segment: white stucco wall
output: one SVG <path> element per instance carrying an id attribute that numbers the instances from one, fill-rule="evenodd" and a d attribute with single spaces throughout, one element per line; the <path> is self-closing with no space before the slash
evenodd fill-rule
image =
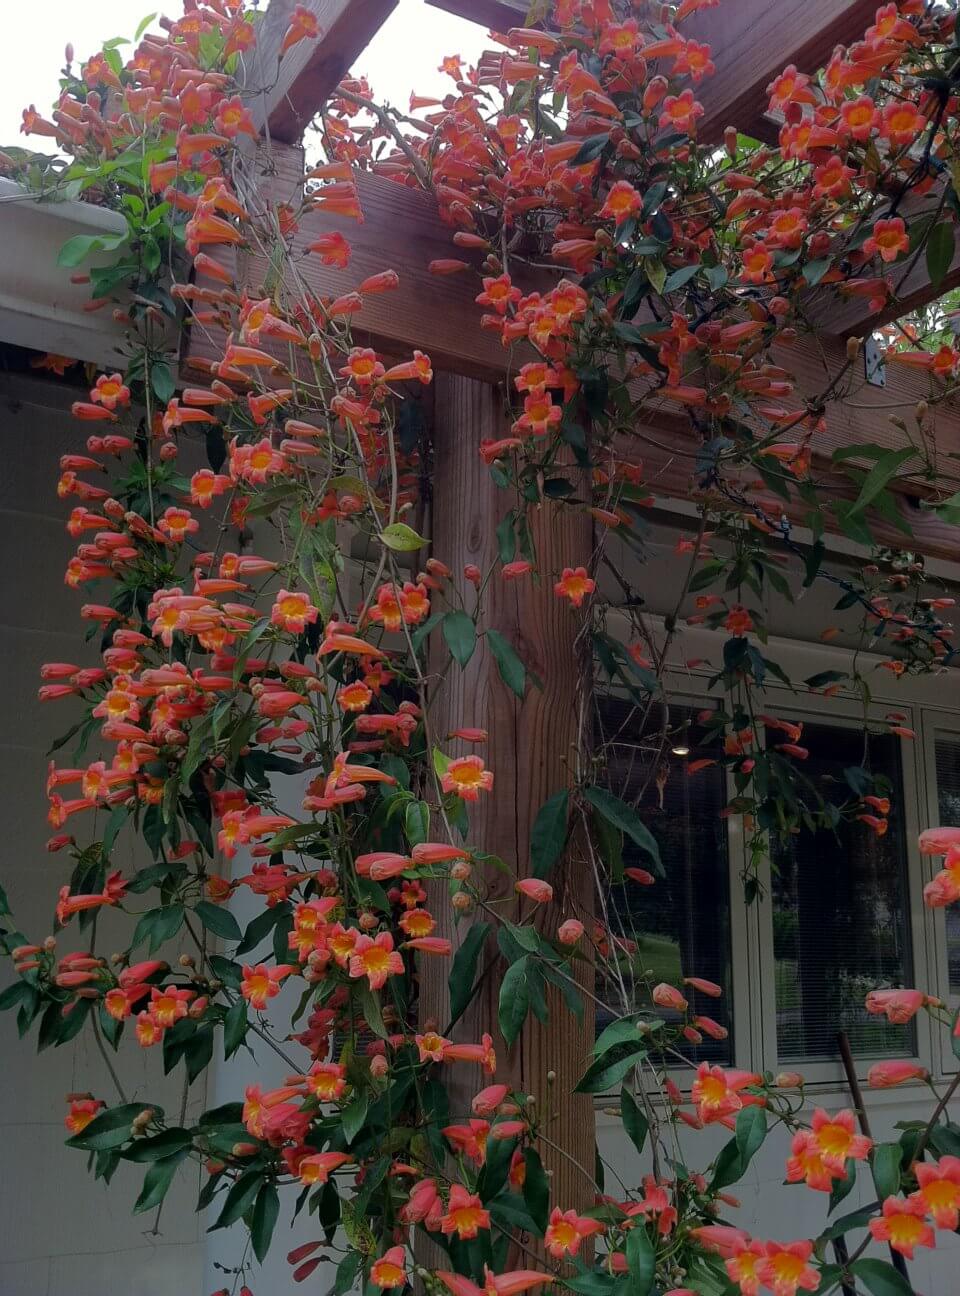
<path id="1" fill-rule="evenodd" d="M 58 1051 L 35 1055 L 34 1042 L 17 1040 L 14 1012 L 0 1013 L 0 1295 L 22 1296 L 201 1296 L 203 1229 L 193 1211 L 197 1189 L 196 1174 L 183 1176 L 166 1198 L 157 1235 L 152 1234 L 155 1213 L 130 1215 L 145 1168 L 123 1164 L 108 1188 L 87 1173 L 85 1154 L 63 1147 L 66 1092 L 87 1090 L 115 1102 L 109 1077 L 89 1031 Z M 72 867 L 67 855 L 47 855 L 45 776 L 50 742 L 74 723 L 70 702 L 40 706 L 36 699 L 39 665 L 48 659 L 94 663 L 96 646 L 83 646 L 78 611 L 83 598 L 63 585 L 63 570 L 73 544 L 63 529 L 67 510 L 55 494 L 59 455 L 82 450 L 83 438 L 67 409 L 77 393 L 49 381 L 0 376 L 0 707 L 0 801 L 3 845 L 0 871 L 20 928 L 33 939 L 51 932 L 56 894 Z M 144 1051 L 126 1041 L 115 1062 L 129 1098 L 149 1097 L 176 1114 L 182 1095 L 182 1072 L 164 1079 L 159 1052 Z M 63 952 L 81 949 L 85 943 L 73 924 L 60 939 Z M 190 1111 L 203 1105 L 202 1078 L 190 1091 Z M 108 923 L 103 924 L 98 949 L 112 953 Z M 4 960 L 0 985 L 10 983 L 10 965 Z"/>

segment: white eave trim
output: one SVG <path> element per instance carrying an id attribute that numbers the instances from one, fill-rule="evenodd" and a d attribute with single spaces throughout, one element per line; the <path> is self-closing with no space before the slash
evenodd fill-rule
<path id="1" fill-rule="evenodd" d="M 0 177 L 0 341 L 106 366 L 125 366 L 123 326 L 115 322 L 108 307 L 93 313 L 82 310 L 90 298 L 90 284 L 76 285 L 70 282 L 71 271 L 57 265 L 58 252 L 65 242 L 76 235 L 116 236 L 126 230 L 126 222 L 118 213 L 83 202 L 42 200 L 9 179 Z M 109 263 L 115 253 L 102 253 L 85 260 L 82 269 Z"/>

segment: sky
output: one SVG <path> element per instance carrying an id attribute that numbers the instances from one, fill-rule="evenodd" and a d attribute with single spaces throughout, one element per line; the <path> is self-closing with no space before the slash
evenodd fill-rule
<path id="1" fill-rule="evenodd" d="M 66 42 L 73 42 L 78 60 L 85 59 L 106 40 L 123 34 L 132 37 L 140 22 L 159 2 L 148 0 L 31 0 L 16 4 L 6 0 L 4 7 L 4 67 L 0 85 L 0 146 L 18 144 L 49 152 L 53 141 L 39 137 L 27 138 L 20 134 L 21 111 L 32 102 L 45 115 L 56 97 Z M 451 81 L 437 72 L 441 56 L 458 52 L 467 62 L 474 62 L 486 44 L 484 28 L 455 17 L 420 0 L 400 0 L 396 10 L 355 65 L 354 71 L 367 75 L 376 98 L 406 108 L 411 90 L 426 94 L 451 88 Z M 167 0 L 160 10 L 175 18 L 181 11 L 180 0 Z"/>

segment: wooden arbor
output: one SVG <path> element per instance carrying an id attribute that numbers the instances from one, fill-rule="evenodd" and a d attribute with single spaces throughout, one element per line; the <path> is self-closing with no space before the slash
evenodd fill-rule
<path id="1" fill-rule="evenodd" d="M 435 367 L 434 508 L 431 531 L 437 554 L 454 568 L 491 563 L 502 505 L 476 451 L 481 438 L 501 435 L 504 356 L 498 337 L 480 330 L 474 287 L 463 277 L 439 281 L 427 275 L 429 261 L 451 256 L 450 234 L 428 193 L 363 173 L 357 179 L 365 222 L 350 231 L 353 257 L 348 270 L 331 272 L 310 259 L 300 262 L 303 280 L 318 293 L 340 294 L 388 266 L 400 274 L 400 290 L 369 300 L 357 323 L 386 352 L 428 351 Z M 518 698 L 502 685 L 488 648 L 482 646 L 439 701 L 438 731 L 489 723 L 492 736 L 489 763 L 496 772 L 496 792 L 472 817 L 472 838 L 478 849 L 510 859 L 521 875 L 529 870 L 530 828 L 543 800 L 573 780 L 581 685 L 590 677 L 576 650 L 576 622 L 543 582 L 519 595 L 500 585 L 486 624 L 506 636 L 545 685 Z M 718 73 L 703 93 L 706 130 L 718 136 L 729 121 L 762 138 L 776 127 L 764 117 L 766 84 L 788 62 L 813 71 L 836 42 L 854 38 L 868 22 L 876 0 L 727 0 L 720 11 L 706 11 L 690 21 L 689 32 L 712 45 Z M 320 22 L 321 40 L 298 45 L 284 57 L 273 88 L 260 69 L 273 67 L 295 0 L 273 0 L 263 22 L 256 64 L 248 73 L 251 111 L 272 148 L 261 185 L 285 200 L 303 183 L 304 157 L 300 142 L 304 128 L 395 6 L 396 0 L 305 0 Z M 546 1030 L 531 1018 L 511 1052 L 498 1040 L 502 1079 L 535 1097 L 549 1118 L 544 1133 L 559 1150 L 552 1160 L 555 1199 L 567 1208 L 593 1201 L 594 1134 L 591 1099 L 570 1092 L 592 1042 L 593 1014 L 589 1006 L 580 1025 Z M 852 442 L 900 444 L 884 410 L 917 402 L 924 393 L 923 379 L 909 370 L 890 367 L 886 389 L 864 386 L 855 409 L 830 408 L 826 435 L 817 442 L 823 470 L 833 449 Z M 637 409 L 637 435 L 652 434 L 643 448 L 646 481 L 658 495 L 682 499 L 689 494 L 697 443 L 687 424 L 651 406 Z M 874 321 L 853 308 L 824 319 L 824 333 L 782 349 L 777 361 L 794 374 L 800 393 L 818 393 L 846 361 L 846 336 L 868 332 Z M 544 572 L 589 562 L 592 541 L 589 522 L 558 514 L 548 502 L 537 515 L 535 543 Z M 898 485 L 900 505 L 914 532 L 914 545 L 929 554 L 954 558 L 960 548 L 960 531 L 916 510 L 923 483 Z M 526 0 L 433 0 L 460 15 L 503 27 L 523 24 Z M 480 995 L 460 1028 L 465 1038 L 496 1032 L 499 968 L 492 950 Z M 960 480 L 959 423 L 942 418 L 937 431 L 941 463 Z M 444 979 L 423 986 L 423 1011 L 445 1026 L 447 991 Z M 590 913 L 592 876 L 568 868 L 562 883 Z M 310 212 L 297 238 L 305 245 L 343 222 Z M 937 296 L 919 268 L 907 288 L 912 306 Z M 240 276 L 253 289 L 265 280 L 268 265 L 251 256 Z M 898 530 L 880 521 L 873 529 L 880 540 L 903 544 Z M 185 360 L 212 352 L 199 335 L 191 343 Z M 960 282 L 960 248 L 946 284 Z M 775 10 L 776 39 L 762 38 Z M 519 903 L 513 894 L 500 897 L 506 905 Z"/>

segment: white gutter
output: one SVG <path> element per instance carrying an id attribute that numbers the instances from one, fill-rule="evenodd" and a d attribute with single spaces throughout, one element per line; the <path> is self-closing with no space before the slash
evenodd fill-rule
<path id="1" fill-rule="evenodd" d="M 91 297 L 90 284 L 70 284 L 70 275 L 110 263 L 116 253 L 102 252 L 92 255 L 75 271 L 56 265 L 61 246 L 77 234 L 113 238 L 127 230 L 126 221 L 118 213 L 79 201 L 42 201 L 13 181 L 0 177 L 0 341 L 58 354 L 108 367 L 125 366 L 124 327 L 114 321 L 109 306 L 93 313 L 82 310 Z"/>

